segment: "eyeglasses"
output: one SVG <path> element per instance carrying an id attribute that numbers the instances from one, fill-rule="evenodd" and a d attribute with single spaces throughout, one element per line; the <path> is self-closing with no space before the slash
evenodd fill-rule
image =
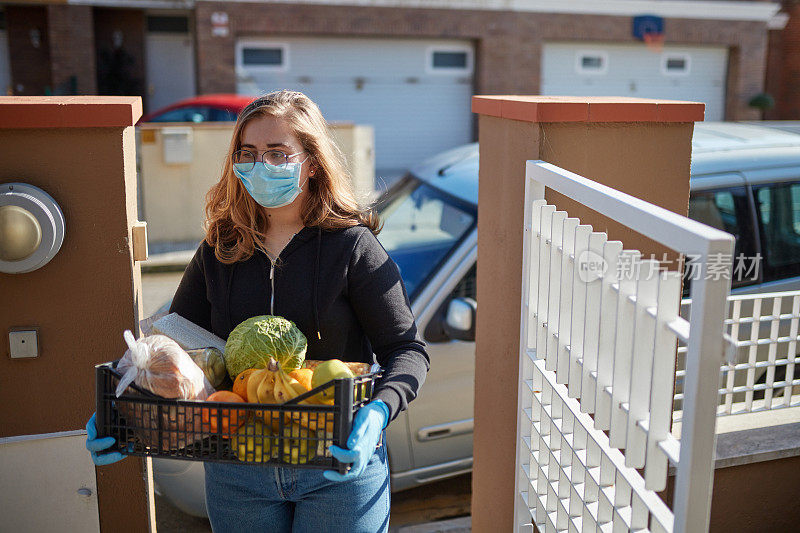
<path id="1" fill-rule="evenodd" d="M 304 150 L 293 154 L 287 154 L 279 150 L 269 150 L 262 153 L 261 160 L 263 164 L 267 164 L 283 168 L 289 163 L 289 159 L 305 152 Z M 257 156 L 252 152 L 248 150 L 239 150 L 233 153 L 233 163 L 240 165 L 242 171 L 249 171 L 253 169 L 257 160 Z"/>

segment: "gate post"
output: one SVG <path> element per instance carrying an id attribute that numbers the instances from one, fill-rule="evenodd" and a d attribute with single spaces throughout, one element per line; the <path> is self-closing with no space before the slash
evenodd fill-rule
<path id="1" fill-rule="evenodd" d="M 1 528 L 46 531 L 146 531 L 155 528 L 150 460 L 131 457 L 112 465 L 95 468 L 85 448 L 85 425 L 95 408 L 95 365 L 121 357 L 126 348 L 121 334 L 128 328 L 138 337 L 142 308 L 141 271 L 133 237 L 137 217 L 134 125 L 142 114 L 141 97 L 115 96 L 23 97 L 0 97 L 0 184 L 22 182 L 42 189 L 54 199 L 63 213 L 63 244 L 49 263 L 30 272 L 0 275 L 0 401 L 6 407 L 0 411 L 0 479 L 6 520 Z M 38 353 L 32 357 L 12 356 L 8 341 L 10 329 L 36 330 Z"/>
<path id="2" fill-rule="evenodd" d="M 702 103 L 612 97 L 474 96 L 472 110 L 479 115 L 480 164 L 477 289 L 480 308 L 476 329 L 474 462 L 473 473 L 472 524 L 474 531 L 509 531 L 513 528 L 515 446 L 520 319 L 519 304 L 521 300 L 525 168 L 526 160 L 543 160 L 682 215 L 688 213 L 690 159 L 693 122 L 703 119 L 704 107 Z M 548 194 L 548 201 L 632 247 L 660 256 L 667 249 L 564 198 Z"/>

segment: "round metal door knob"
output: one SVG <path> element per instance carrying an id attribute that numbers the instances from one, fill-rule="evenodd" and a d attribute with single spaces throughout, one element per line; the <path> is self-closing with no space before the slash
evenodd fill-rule
<path id="1" fill-rule="evenodd" d="M 24 273 L 33 271 L 46 265 L 59 251 L 64 239 L 65 227 L 63 214 L 57 202 L 45 191 L 35 186 L 23 183 L 15 182 L 0 184 L 0 273 Z"/>

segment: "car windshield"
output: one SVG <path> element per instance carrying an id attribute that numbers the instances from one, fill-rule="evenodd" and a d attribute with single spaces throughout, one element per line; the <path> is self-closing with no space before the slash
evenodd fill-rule
<path id="1" fill-rule="evenodd" d="M 410 298 L 414 297 L 441 264 L 469 232 L 476 222 L 475 208 L 430 186 L 408 174 L 384 196 L 378 210 L 384 226 L 377 238 L 398 266 Z"/>
<path id="2" fill-rule="evenodd" d="M 212 113 L 217 110 L 204 106 L 191 106 L 189 107 L 183 107 L 164 112 L 150 119 L 149 122 L 206 122 L 212 120 Z"/>

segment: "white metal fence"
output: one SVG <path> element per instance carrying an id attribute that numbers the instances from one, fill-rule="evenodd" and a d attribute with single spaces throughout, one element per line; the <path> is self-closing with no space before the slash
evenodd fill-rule
<path id="1" fill-rule="evenodd" d="M 797 367 L 800 336 L 800 291 L 734 295 L 728 297 L 728 317 L 725 321 L 725 331 L 733 345 L 729 361 L 721 367 L 721 376 L 719 392 L 718 416 L 737 414 L 800 406 L 800 376 Z M 678 356 L 673 421 L 678 422 L 682 417 L 683 393 L 682 388 L 686 372 L 685 365 L 686 345 L 678 347 Z M 692 300 L 686 299 L 682 301 L 682 313 L 685 317 Z"/>
<path id="2" fill-rule="evenodd" d="M 526 173 L 524 264 L 517 443 L 515 516 L 517 531 L 529 530 L 534 523 L 541 531 L 663 531 L 696 532 L 707 530 L 711 494 L 718 383 L 724 348 L 723 329 L 729 285 L 730 261 L 715 265 L 729 275 L 712 277 L 702 276 L 714 257 L 732 257 L 733 237 L 546 163 L 530 161 Z M 699 256 L 700 279 L 691 286 L 692 307 L 689 321 L 679 315 L 681 274 L 660 269 L 658 261 L 643 259 L 637 251 L 623 251 L 623 245 L 543 200 L 546 186 L 676 251 Z M 670 434 L 677 341 L 686 343 L 682 435 L 679 441 Z M 677 468 L 672 510 L 655 493 L 664 490 L 670 461 Z"/>

